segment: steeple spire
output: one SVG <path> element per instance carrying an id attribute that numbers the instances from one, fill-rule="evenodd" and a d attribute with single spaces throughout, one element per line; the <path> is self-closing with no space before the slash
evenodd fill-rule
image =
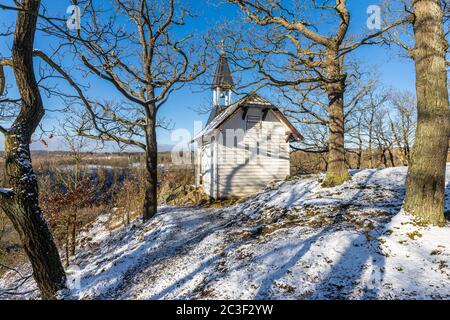
<path id="1" fill-rule="evenodd" d="M 225 55 L 225 42 L 223 39 L 221 42 L 221 49 L 220 53 L 221 55 Z"/>
<path id="2" fill-rule="evenodd" d="M 218 63 L 214 79 L 212 86 L 213 92 L 213 100 L 214 106 L 227 106 L 231 104 L 232 100 L 232 90 L 234 86 L 234 83 L 229 66 L 224 47 L 225 47 L 224 40 L 221 43 L 221 52 Z"/>

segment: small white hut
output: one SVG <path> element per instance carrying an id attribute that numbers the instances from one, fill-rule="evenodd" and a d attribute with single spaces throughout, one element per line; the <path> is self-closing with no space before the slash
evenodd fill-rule
<path id="1" fill-rule="evenodd" d="M 247 196 L 261 190 L 273 181 L 285 179 L 290 173 L 289 142 L 302 140 L 301 135 L 278 108 L 256 93 L 248 95 L 233 103 L 232 100 L 233 80 L 226 56 L 221 54 L 212 87 L 213 91 L 213 107 L 205 128 L 194 137 L 193 141 L 197 143 L 196 162 L 196 185 L 202 188 L 211 198 L 218 199 Z"/>

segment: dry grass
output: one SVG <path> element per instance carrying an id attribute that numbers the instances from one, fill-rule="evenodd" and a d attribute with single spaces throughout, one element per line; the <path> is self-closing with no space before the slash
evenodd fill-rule
<path id="1" fill-rule="evenodd" d="M 41 208 L 63 257 L 67 255 L 67 249 L 71 222 L 70 218 L 76 210 L 76 233 L 95 220 L 100 214 L 109 214 L 109 225 L 111 229 L 118 228 L 131 222 L 141 216 L 144 194 L 143 187 L 143 179 L 144 175 L 142 154 L 83 154 L 77 161 L 75 156 L 65 152 L 38 152 L 32 154 L 33 166 L 38 177 Z M 4 214 L 0 212 L 0 274 L 7 271 L 1 264 L 13 267 L 20 262 L 26 261 L 18 235 Z M 160 195 L 164 192 L 173 194 L 173 188 L 166 188 L 176 182 L 177 188 L 189 186 L 193 183 L 193 172 L 186 168 L 179 168 L 171 166 L 170 153 L 164 153 L 159 156 L 160 163 L 165 163 L 168 170 L 159 172 L 160 186 Z M 87 185 L 84 190 L 68 190 L 67 186 L 72 184 L 74 176 L 74 168 L 77 163 L 79 180 L 85 181 Z M 4 160 L 3 155 L 0 159 L 0 181 L 4 185 Z M 177 199 L 183 205 L 186 199 Z"/>

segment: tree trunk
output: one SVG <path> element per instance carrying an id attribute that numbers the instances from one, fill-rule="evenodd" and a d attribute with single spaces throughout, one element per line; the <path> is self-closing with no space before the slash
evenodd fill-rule
<path id="1" fill-rule="evenodd" d="M 395 145 L 394 144 L 394 152 L 397 151 L 396 153 L 400 159 L 401 162 L 403 166 L 406 166 L 408 164 L 407 157 L 405 151 L 406 150 L 404 146 L 402 146 L 402 144 L 400 140 L 400 138 L 395 128 L 395 125 L 393 121 L 391 121 L 390 124 L 391 130 L 392 132 Z M 395 150 L 395 146 L 396 146 L 397 150 Z"/>
<path id="2" fill-rule="evenodd" d="M 387 159 L 385 153 L 385 149 L 381 147 L 377 148 L 379 149 L 379 153 L 380 159 L 379 157 L 380 164 L 382 164 L 385 168 L 389 167 L 387 165 Z"/>
<path id="3" fill-rule="evenodd" d="M 363 142 L 361 136 L 361 119 L 359 119 L 358 136 L 358 144 L 357 161 L 357 169 L 361 169 L 362 164 L 363 148 Z"/>
<path id="4" fill-rule="evenodd" d="M 66 268 L 70 265 L 70 220 L 68 217 L 66 220 L 66 227 L 65 246 L 65 264 L 64 264 Z"/>
<path id="5" fill-rule="evenodd" d="M 393 152 L 390 146 L 389 148 L 388 146 L 387 151 L 388 153 L 390 158 L 391 166 L 391 167 L 395 167 L 395 160 Z"/>
<path id="6" fill-rule="evenodd" d="M 42 299 L 55 299 L 58 291 L 65 287 L 65 275 L 57 248 L 39 207 L 37 178 L 33 171 L 29 146 L 32 134 L 36 129 L 44 114 L 44 110 L 37 82 L 35 78 L 32 53 L 38 13 L 40 4 L 40 0 L 23 0 L 21 6 L 22 10 L 18 11 L 12 53 L 13 68 L 19 93 L 22 99 L 20 111 L 11 128 L 5 135 L 5 165 L 8 184 L 11 189 L 5 189 L 0 192 L 1 198 L 0 205 L 11 221 L 19 235 L 25 252 L 30 260 L 33 271 L 33 276 L 41 293 Z"/>
<path id="7" fill-rule="evenodd" d="M 444 210 L 446 161 L 448 148 L 449 116 L 447 81 L 447 74 L 445 62 L 445 55 L 447 44 L 444 37 L 443 22 L 443 11 L 439 0 L 414 0 L 413 7 L 415 18 L 414 25 L 415 47 L 412 53 L 416 68 L 416 82 L 418 121 L 416 135 L 406 182 L 406 189 L 405 210 L 413 214 L 422 222 L 441 226 L 445 224 Z"/>
<path id="8" fill-rule="evenodd" d="M 151 111 L 147 119 L 146 133 L 146 137 L 145 170 L 146 168 L 145 175 L 144 190 L 145 194 L 144 199 L 143 216 L 143 220 L 146 221 L 152 218 L 156 214 L 157 210 L 157 152 L 156 129 L 155 116 L 156 112 Z M 151 110 L 155 110 L 152 106 Z"/>
<path id="9" fill-rule="evenodd" d="M 337 80 L 326 85 L 329 103 L 329 142 L 328 165 L 326 177 L 322 185 L 325 187 L 330 187 L 342 184 L 344 182 L 349 179 L 349 176 L 345 161 L 344 130 L 344 103 L 345 79 L 345 75 L 342 74 L 341 69 L 337 55 L 333 55 L 329 60 L 328 74 L 330 79 L 335 79 Z"/>
<path id="10" fill-rule="evenodd" d="M 77 209 L 75 208 L 73 209 L 73 213 L 71 216 L 71 229 L 70 231 L 71 235 L 70 250 L 70 254 L 71 256 L 75 256 L 76 250 L 76 243 L 77 223 Z"/>
<path id="11" fill-rule="evenodd" d="M 361 145 L 358 149 L 357 156 L 357 169 L 361 169 L 362 159 L 362 150 Z"/>
<path id="12" fill-rule="evenodd" d="M 25 252 L 29 258 L 33 271 L 33 276 L 40 290 L 43 299 L 55 299 L 57 292 L 65 287 L 65 275 L 57 248 L 49 229 L 42 215 L 38 199 L 38 187 L 36 177 L 32 168 L 28 140 L 24 141 L 19 140 L 24 137 L 19 132 L 6 135 L 5 157 L 6 155 L 6 170 L 9 182 L 9 186 L 14 192 L 6 199 L 2 199 L 1 204 L 2 208 L 13 224 L 15 229 L 18 233 L 22 243 Z"/>

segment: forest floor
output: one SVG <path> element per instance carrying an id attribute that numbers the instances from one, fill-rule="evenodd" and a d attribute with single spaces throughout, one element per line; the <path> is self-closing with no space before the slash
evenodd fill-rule
<path id="1" fill-rule="evenodd" d="M 73 285 L 68 298 L 81 299 L 450 299 L 450 223 L 442 228 L 421 226 L 402 211 L 407 167 L 378 170 L 351 171 L 353 179 L 336 188 L 324 188 L 320 186 L 321 175 L 313 175 L 272 185 L 261 193 L 227 208 L 211 209 L 188 207 L 162 207 L 154 219 L 146 224 L 138 223 L 110 232 L 107 227 L 108 215 L 102 216 L 89 228 L 80 234 L 74 265 L 68 273 Z M 0 298 L 39 298 L 33 280 L 24 276 L 31 273 L 28 265 L 16 271 L 11 271 L 0 278 Z M 450 211 L 450 200 L 445 209 Z M 450 185 L 446 198 L 450 198 Z M 450 173 L 450 163 L 446 171 Z"/>

